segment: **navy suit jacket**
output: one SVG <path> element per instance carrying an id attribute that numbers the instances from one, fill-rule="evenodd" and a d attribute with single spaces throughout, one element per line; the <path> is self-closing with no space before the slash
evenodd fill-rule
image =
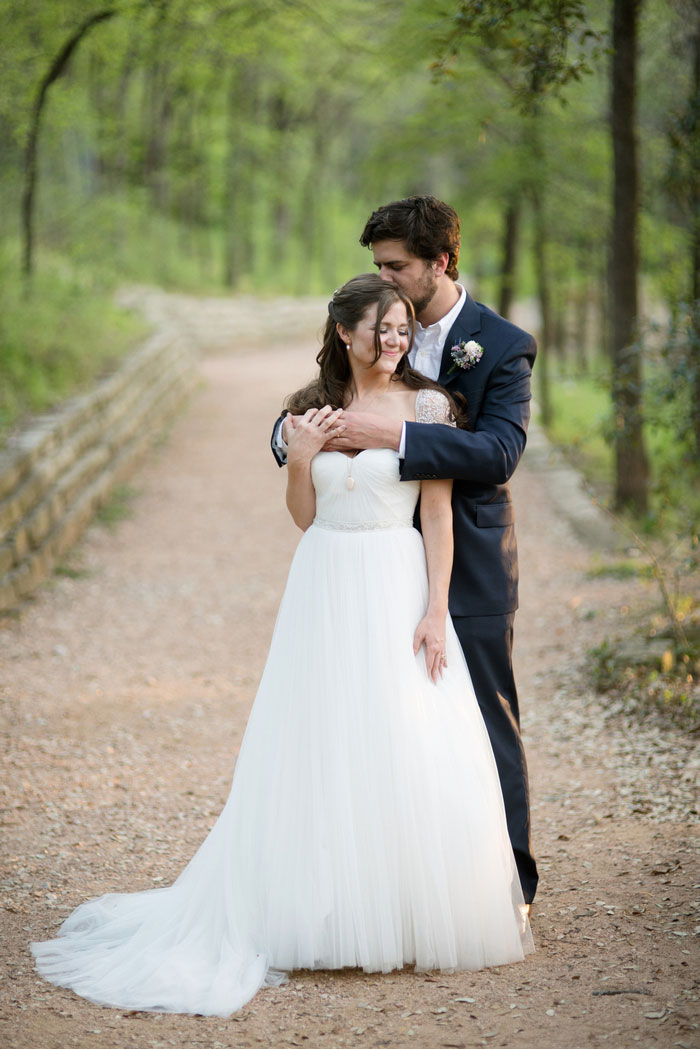
<path id="1" fill-rule="evenodd" d="M 451 392 L 459 391 L 466 399 L 469 425 L 467 430 L 410 422 L 406 424 L 405 457 L 401 464 L 401 480 L 453 478 L 454 559 L 449 598 L 450 613 L 455 616 L 503 615 L 517 609 L 518 566 L 513 507 L 508 483 L 525 448 L 530 411 L 530 379 L 537 346 L 533 337 L 469 296 L 446 340 L 438 382 Z M 452 368 L 451 348 L 460 342 L 476 341 L 484 348 L 481 360 L 470 369 Z"/>

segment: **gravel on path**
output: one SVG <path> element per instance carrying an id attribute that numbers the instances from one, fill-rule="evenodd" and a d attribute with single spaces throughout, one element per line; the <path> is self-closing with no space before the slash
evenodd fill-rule
<path id="1" fill-rule="evenodd" d="M 514 481 L 522 571 L 521 609 L 516 620 L 516 659 L 533 800 L 534 836 L 543 879 L 532 916 L 537 952 L 520 965 L 470 974 L 297 973 L 283 988 L 265 990 L 230 1020 L 135 1013 L 100 1008 L 44 983 L 34 973 L 27 943 L 53 934 L 63 917 L 83 899 L 108 891 L 135 890 L 172 882 L 201 842 L 226 800 L 234 764 L 298 534 L 284 507 L 285 476 L 269 454 L 269 431 L 284 396 L 314 372 L 317 303 L 291 303 L 153 298 L 135 289 L 131 301 L 149 300 L 154 317 L 176 306 L 200 344 L 215 351 L 203 357 L 201 388 L 180 420 L 132 481 L 128 516 L 110 528 L 96 523 L 50 583 L 14 615 L 0 619 L 0 697 L 2 702 L 4 827 L 0 897 L 4 947 L 0 968 L 0 1043 L 8 1049 L 98 1049 L 350 1047 L 567 1047 L 700 1047 L 698 820 L 698 746 L 670 729 L 610 717 L 604 700 L 592 694 L 580 668 L 587 649 L 619 631 L 630 611 L 650 598 L 648 584 L 589 576 L 589 568 L 602 556 L 588 538 L 577 538 L 559 495 L 560 464 L 537 436 Z M 254 335 L 259 318 L 272 333 L 264 343 Z"/>

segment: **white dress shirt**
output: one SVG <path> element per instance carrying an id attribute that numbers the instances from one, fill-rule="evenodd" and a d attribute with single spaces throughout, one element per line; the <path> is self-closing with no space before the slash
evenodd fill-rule
<path id="1" fill-rule="evenodd" d="M 457 283 L 460 296 L 457 302 L 449 312 L 437 322 L 425 328 L 416 320 L 413 346 L 409 355 L 409 362 L 413 368 L 432 380 L 436 381 L 439 375 L 443 351 L 447 337 L 466 301 L 466 290 Z"/>
<path id="2" fill-rule="evenodd" d="M 455 284 L 460 292 L 459 300 L 450 311 L 438 321 L 425 328 L 416 320 L 414 343 L 409 355 L 409 362 L 413 368 L 434 381 L 438 379 L 446 339 L 466 301 L 466 291 L 460 284 Z M 405 445 L 406 427 L 404 421 L 398 453 L 400 459 L 405 457 Z"/>

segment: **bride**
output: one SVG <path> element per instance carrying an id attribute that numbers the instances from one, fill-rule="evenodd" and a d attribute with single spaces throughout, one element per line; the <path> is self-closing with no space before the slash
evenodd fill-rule
<path id="1" fill-rule="evenodd" d="M 280 983 L 288 970 L 352 967 L 385 972 L 413 963 L 420 970 L 476 969 L 520 960 L 534 948 L 506 827 L 496 765 L 446 604 L 452 557 L 450 481 L 400 482 L 397 453 L 387 449 L 366 450 L 352 457 L 323 447 L 342 433 L 344 413 L 367 409 L 397 418 L 453 425 L 456 408 L 444 392 L 407 366 L 414 311 L 401 290 L 371 274 L 353 278 L 332 296 L 317 380 L 288 400 L 295 425 L 289 425 L 287 506 L 304 533 L 293 560 L 268 656 L 224 810 L 201 847 L 172 886 L 130 894 L 109 894 L 81 905 L 65 920 L 56 939 L 32 944 L 38 970 L 48 980 L 93 1001 L 121 1008 L 227 1016 L 244 1005 L 263 984 Z M 411 522 L 419 496 L 422 537 Z"/>

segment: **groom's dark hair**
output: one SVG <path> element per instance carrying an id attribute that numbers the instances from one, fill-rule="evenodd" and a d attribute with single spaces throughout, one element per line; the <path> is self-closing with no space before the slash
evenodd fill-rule
<path id="1" fill-rule="evenodd" d="M 359 241 L 365 248 L 383 240 L 401 240 L 412 254 L 431 262 L 444 252 L 450 255 L 446 274 L 455 281 L 458 276 L 458 263 L 460 247 L 460 222 L 457 213 L 448 205 L 431 195 L 410 197 L 384 205 L 373 212 L 367 222 Z"/>

